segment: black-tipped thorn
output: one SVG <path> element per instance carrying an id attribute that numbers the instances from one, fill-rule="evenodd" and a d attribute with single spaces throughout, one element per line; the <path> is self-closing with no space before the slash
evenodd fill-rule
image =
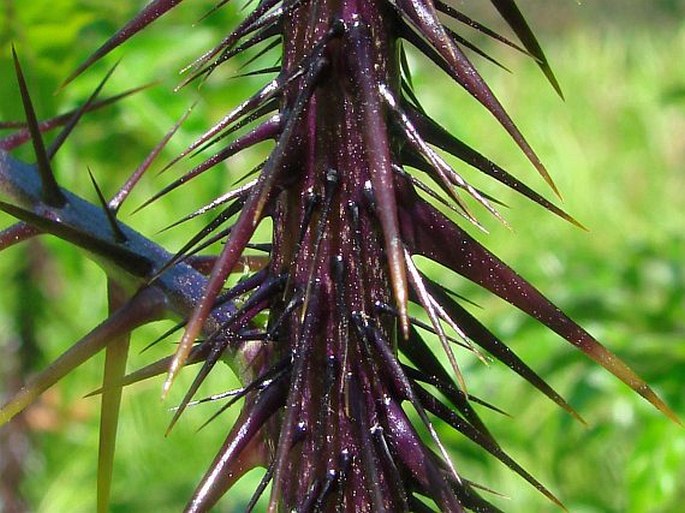
<path id="1" fill-rule="evenodd" d="M 114 238 L 117 243 L 124 243 L 127 239 L 120 226 L 113 211 L 109 206 L 105 198 L 90 169 L 88 169 L 88 173 L 95 189 L 99 200 L 112 230 Z"/>
<path id="2" fill-rule="evenodd" d="M 76 110 L 70 118 L 68 122 L 52 143 L 47 152 L 49 159 L 52 159 L 83 116 L 86 112 L 90 110 L 102 89 L 117 67 L 120 61 L 118 61 L 110 69 L 84 104 Z"/>
<path id="3" fill-rule="evenodd" d="M 14 46 L 12 46 L 12 53 L 16 75 L 21 95 L 29 132 L 30 132 L 36 158 L 36 164 L 40 173 L 42 189 L 42 199 L 48 205 L 57 208 L 61 208 L 66 204 L 67 200 L 56 182 L 42 136 L 23 72 Z"/>

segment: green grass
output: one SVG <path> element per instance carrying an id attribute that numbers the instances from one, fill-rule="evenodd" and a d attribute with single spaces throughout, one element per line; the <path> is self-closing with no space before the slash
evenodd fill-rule
<path id="1" fill-rule="evenodd" d="M 552 173 L 564 197 L 563 207 L 589 229 L 586 233 L 463 169 L 463 174 L 511 206 L 502 210 L 513 230 L 486 219 L 490 233 L 477 236 L 640 373 L 681 416 L 685 416 L 682 393 L 685 364 L 685 130 L 685 25 L 632 28 L 617 21 L 610 29 L 588 24 L 541 37 L 568 99 L 560 102 L 534 65 L 503 49 L 493 50 L 514 72 L 513 76 L 484 63 L 480 67 Z M 513 420 L 483 412 L 504 447 L 577 513 L 673 513 L 685 498 L 685 434 L 620 383 L 565 343 L 510 307 L 437 268 L 434 276 L 480 302 L 478 316 L 560 391 L 590 424 L 584 428 L 499 365 L 483 366 L 464 355 L 470 391 L 511 413 Z M 188 7 L 118 53 L 126 56 L 108 89 L 112 92 L 159 77 L 164 85 L 89 119 L 59 156 L 58 175 L 62 184 L 94 199 L 85 173 L 89 165 L 105 190 L 112 192 L 195 97 L 193 90 L 171 95 L 176 70 L 213 40 L 212 31 L 229 22 L 228 15 L 214 19 L 209 28 L 187 30 Z M 217 448 L 232 418 L 231 413 L 199 433 L 194 432 L 214 408 L 192 410 L 167 440 L 162 436 L 183 382 L 168 403 L 159 402 L 160 381 L 133 387 L 125 393 L 113 489 L 113 512 L 179 511 Z M 37 513 L 93 511 L 97 442 L 97 400 L 79 398 L 99 385 L 101 362 L 90 362 L 63 382 L 40 405 L 53 421 L 36 432 L 23 489 Z M 0 256 L 4 290 L 0 296 L 0 349 L 9 350 L 22 292 L 38 294 L 36 336 L 40 349 L 36 364 L 39 368 L 105 317 L 104 283 L 100 270 L 66 245 L 46 238 L 50 256 L 37 259 L 32 272 L 39 285 L 13 278 L 29 253 L 17 247 Z M 51 15 L 30 11 L 12 25 L 44 116 L 66 109 L 93 87 L 102 73 L 92 72 L 57 97 L 52 94 L 63 77 L 108 33 L 130 15 L 132 8 L 94 7 L 91 2 L 63 0 Z M 466 141 L 543 192 L 544 184 L 494 121 L 465 94 L 456 91 L 427 64 L 419 61 L 415 84 L 425 108 Z M 148 176 L 124 211 L 124 220 L 149 235 L 212 197 L 251 166 L 255 155 L 231 161 L 232 174 L 211 176 L 193 185 L 193 196 L 179 193 L 132 218 L 127 213 L 172 178 Z M 509 497 L 493 500 L 509 511 L 559 511 L 522 480 L 463 441 L 450 439 L 457 469 Z M 161 161 L 165 162 L 212 121 L 250 92 L 255 81 L 231 81 L 228 93 L 217 79 L 202 91 L 208 96 Z M 0 117 L 20 118 L 12 80 L 1 83 Z M 155 356 L 136 352 L 160 331 L 148 327 L 135 335 L 132 369 Z M 218 510 L 239 511 L 255 482 L 243 481 Z M 205 394 L 235 386 L 228 371 L 205 386 Z M 179 229 L 157 236 L 166 245 L 177 248 L 187 235 Z M 8 37 L 2 37 L 2 76 L 9 76 Z M 183 43 L 171 54 L 169 34 Z M 60 19 L 80 13 L 65 30 Z M 108 8 L 108 19 L 92 24 Z M 61 26 L 60 38 L 47 37 Z"/>

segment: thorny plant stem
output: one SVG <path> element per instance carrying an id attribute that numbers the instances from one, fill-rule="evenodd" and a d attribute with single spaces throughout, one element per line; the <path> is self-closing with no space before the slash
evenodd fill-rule
<path id="1" fill-rule="evenodd" d="M 97 509 L 101 513 L 108 509 L 121 387 L 166 372 L 164 396 L 183 367 L 197 362 L 199 369 L 170 421 L 169 431 L 190 404 L 205 403 L 194 396 L 220 360 L 228 360 L 244 384 L 240 390 L 214 397 L 226 403 L 210 420 L 242 398 L 242 411 L 186 506 L 186 513 L 208 512 L 243 474 L 257 465 L 268 469 L 247 510 L 251 510 L 271 482 L 267 511 L 322 512 L 501 511 L 482 496 L 441 441 L 434 423 L 445 423 L 494 456 L 560 507 L 562 502 L 504 452 L 481 420 L 476 408 L 498 409 L 472 394 L 458 365 L 464 351 L 489 353 L 582 422 L 575 410 L 452 295 L 422 274 L 412 258 L 420 254 L 498 296 L 539 321 L 606 368 L 677 423 L 677 417 L 633 371 L 431 202 L 447 205 L 477 227 L 481 211 L 502 220 L 495 200 L 474 187 L 437 150 L 445 152 L 576 225 L 571 216 L 438 125 L 422 108 L 413 92 L 404 45 L 411 45 L 444 72 L 495 117 L 555 193 L 559 194 L 546 169 L 462 49 L 475 47 L 454 31 L 457 24 L 465 25 L 533 57 L 555 89 L 561 91 L 533 33 L 513 0 L 490 1 L 521 42 L 521 46 L 470 19 L 455 6 L 435 0 L 260 0 L 235 28 L 189 67 L 183 85 L 212 78 L 212 72 L 242 52 L 281 41 L 282 51 L 278 75 L 211 127 L 172 162 L 216 146 L 223 147 L 148 200 L 145 206 L 213 169 L 234 154 L 271 138 L 275 143 L 267 159 L 248 174 L 249 180 L 182 220 L 221 210 L 174 255 L 115 218 L 118 209 L 180 124 L 176 125 L 109 202 L 91 175 L 101 205 L 92 204 L 58 185 L 41 133 L 65 125 L 57 149 L 82 115 L 112 101 L 95 99 L 111 71 L 83 107 L 66 116 L 38 121 L 16 52 L 14 62 L 27 123 L 3 125 L 18 131 L 0 140 L 0 209 L 21 221 L 0 234 L 0 250 L 43 233 L 54 234 L 83 249 L 102 265 L 115 298 L 110 317 L 70 348 L 0 408 L 0 425 L 6 423 L 40 394 L 104 347 L 107 353 L 104 384 L 96 393 L 103 395 Z M 181 321 L 163 337 L 184 330 L 171 355 L 124 376 L 130 331 L 166 315 Z M 68 84 L 103 56 L 180 4 L 182 0 L 154 0 L 68 77 Z M 31 139 L 36 153 L 36 166 L 21 163 L 5 152 Z M 257 228 L 266 217 L 273 220 L 272 240 L 266 245 L 251 242 Z M 417 328 L 436 335 L 448 362 L 448 371 Z M 236 269 L 249 269 L 250 275 L 230 288 L 225 283 Z M 218 240 L 226 242 L 218 255 L 195 255 Z M 427 322 L 407 314 L 411 303 L 424 310 Z M 249 132 L 225 143 L 238 129 L 256 124 Z M 414 426 L 407 410 L 416 412 L 419 426 Z"/>

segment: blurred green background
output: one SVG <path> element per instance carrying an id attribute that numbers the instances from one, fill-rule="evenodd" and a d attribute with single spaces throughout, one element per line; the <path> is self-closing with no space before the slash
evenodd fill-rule
<path id="1" fill-rule="evenodd" d="M 524 57 L 469 33 L 513 73 L 476 59 L 477 65 L 552 173 L 564 197 L 563 207 L 589 229 L 581 231 L 459 166 L 466 177 L 511 206 L 503 211 L 513 230 L 485 218 L 490 234 L 477 236 L 643 376 L 682 418 L 685 414 L 685 60 L 685 1 L 555 2 L 524 0 L 518 2 L 535 28 L 567 97 L 561 102 L 535 66 Z M 59 153 L 56 166 L 60 184 L 94 201 L 95 197 L 86 174 L 89 166 L 106 192 L 111 195 L 194 99 L 201 98 L 192 116 L 161 157 L 157 169 L 259 85 L 260 78 L 231 80 L 241 61 L 218 72 L 199 92 L 194 86 L 173 93 L 180 69 L 221 37 L 235 22 L 241 2 L 234 2 L 215 16 L 193 26 L 212 1 L 187 2 L 65 89 L 58 91 L 60 81 L 146 2 L 101 2 L 94 0 L 3 0 L 0 11 L 0 120 L 23 119 L 9 58 L 12 41 L 18 48 L 41 118 L 69 110 L 89 94 L 112 62 L 124 58 L 105 92 L 109 95 L 156 79 L 157 87 L 89 116 Z M 432 275 L 480 303 L 479 317 L 561 392 L 590 424 L 584 428 L 500 365 L 486 367 L 462 354 L 471 391 L 511 413 L 513 419 L 482 413 L 505 449 L 563 500 L 572 513 L 677 513 L 685 500 L 685 430 L 669 422 L 615 379 L 565 343 L 507 305 L 437 268 Z M 41 368 L 105 317 L 104 277 L 97 267 L 67 245 L 48 238 L 10 249 L 0 256 L 0 396 L 18 385 L 20 377 Z M 27 510 L 41 513 L 94 511 L 98 400 L 81 397 L 99 385 L 102 360 L 94 360 L 64 380 L 16 422 L 0 431 L 0 468 L 10 466 L 0 493 L 25 498 Z M 113 489 L 112 512 L 179 511 L 222 441 L 232 413 L 199 432 L 195 431 L 214 407 L 193 409 L 167 440 L 162 436 L 183 384 L 169 403 L 159 402 L 159 380 L 133 387 L 125 393 Z M 545 186 L 493 118 L 423 60 L 411 55 L 416 89 L 425 109 L 455 133 L 538 190 Z M 133 217 L 129 212 L 181 172 L 147 176 L 122 210 L 124 220 L 172 249 L 180 247 L 189 232 L 179 229 L 154 235 L 162 227 L 219 194 L 259 159 L 259 151 L 231 159 L 223 173 L 217 170 Z M 491 499 L 508 511 L 559 511 L 526 483 L 478 449 L 446 433 L 458 469 L 470 479 L 484 483 L 507 497 Z M 169 344 L 139 356 L 137 350 L 170 325 L 162 323 L 135 333 L 131 369 L 169 352 Z M 219 511 L 240 511 L 256 482 L 246 479 L 220 503 Z M 498 29 L 503 25 L 485 2 L 472 7 L 463 7 Z M 228 371 L 210 381 L 202 393 L 216 392 L 235 385 Z M 29 147 L 16 153 L 32 161 Z M 258 62 L 273 65 L 273 53 Z M 2 214 L 0 228 L 12 222 Z"/>

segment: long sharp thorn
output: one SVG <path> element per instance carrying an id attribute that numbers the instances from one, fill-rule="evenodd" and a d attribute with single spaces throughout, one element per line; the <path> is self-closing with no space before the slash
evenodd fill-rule
<path id="1" fill-rule="evenodd" d="M 22 411 L 44 392 L 73 370 L 105 347 L 113 340 L 131 331 L 139 326 L 161 318 L 164 313 L 165 305 L 165 298 L 156 289 L 143 289 L 107 319 L 56 359 L 44 370 L 37 375 L 19 391 L 6 403 L 0 407 L 0 426 L 4 425 L 16 415 Z"/>
<path id="2" fill-rule="evenodd" d="M 122 378 L 124 377 L 130 342 L 130 334 L 125 333 L 115 338 L 106 346 L 105 364 L 101 402 L 100 435 L 98 457 L 97 482 L 97 513 L 106 513 L 109 509 L 113 468 L 122 392 Z M 124 293 L 112 280 L 108 280 L 108 302 L 110 315 L 125 305 Z"/>
<path id="3" fill-rule="evenodd" d="M 47 152 L 49 159 L 52 159 L 61 147 L 85 113 L 90 110 L 102 89 L 113 73 L 118 66 L 120 61 L 118 61 L 110 69 L 84 104 L 76 110 L 62 130 L 51 144 Z"/>
<path id="4" fill-rule="evenodd" d="M 409 210 L 402 212 L 403 217 L 411 215 L 417 227 L 411 232 L 402 233 L 412 253 L 427 256 L 487 289 L 542 323 L 608 370 L 677 424 L 683 425 L 677 416 L 634 371 L 560 310 L 535 288 L 456 225 L 448 221 L 433 206 L 426 203 L 415 202 Z M 444 240 L 456 240 L 447 252 L 441 245 Z M 432 239 L 422 236 L 422 230 L 433 230 Z"/>
<path id="5" fill-rule="evenodd" d="M 206 13 L 201 16 L 196 23 L 199 23 L 203 21 L 212 15 L 216 12 L 222 7 L 230 1 L 231 0 L 222 0 L 209 9 Z"/>
<path id="6" fill-rule="evenodd" d="M 148 155 L 145 159 L 110 201 L 109 206 L 112 211 L 117 212 L 132 190 L 142 177 L 144 173 L 148 170 L 152 163 L 173 136 L 188 117 L 198 102 L 194 102 L 188 109 L 174 126 L 167 132 L 163 138 Z"/>
<path id="7" fill-rule="evenodd" d="M 533 57 L 527 50 L 519 45 L 462 13 L 456 9 L 438 0 L 434 2 L 437 10 L 445 14 L 459 22 L 485 35 L 526 55 Z"/>
<path id="8" fill-rule="evenodd" d="M 362 105 L 361 119 L 365 128 L 362 135 L 366 141 L 368 162 L 372 170 L 371 179 L 374 196 L 378 204 L 383 206 L 377 212 L 384 236 L 389 270 L 394 297 L 399 311 L 401 332 L 406 339 L 409 335 L 409 323 L 407 310 L 408 298 L 408 289 L 403 250 L 399 226 L 394 186 L 394 176 L 387 129 L 378 113 L 383 111 L 383 107 L 370 54 L 371 40 L 369 33 L 356 28 L 350 35 L 355 47 L 355 57 L 360 63 L 361 72 L 355 78 L 358 85 L 360 98 Z"/>
<path id="9" fill-rule="evenodd" d="M 433 4 L 427 5 L 425 10 L 419 9 L 419 3 L 412 0 L 397 0 L 401 5 L 401 13 L 412 26 L 432 45 L 427 51 L 440 54 L 436 62 L 442 62 L 447 73 L 485 107 L 498 121 L 516 143 L 556 195 L 561 198 L 559 191 L 544 165 L 517 127 L 511 118 L 485 81 L 462 51 L 448 36 L 438 18 L 437 13 Z"/>
<path id="10" fill-rule="evenodd" d="M 546 77 L 561 99 L 564 100 L 564 95 L 560 85 L 553 72 L 542 49 L 524 17 L 513 0 L 491 0 L 491 2 L 509 25 L 515 32 L 523 44 L 530 55 L 534 58 Z"/>
<path id="11" fill-rule="evenodd" d="M 148 25 L 182 2 L 184 0 L 153 0 L 147 5 L 132 19 L 101 46 L 68 77 L 59 88 L 63 88 L 71 82 L 93 64 L 119 46 Z"/>
<path id="12" fill-rule="evenodd" d="M 438 335 L 441 344 L 448 358 L 448 360 L 462 391 L 468 396 L 468 392 L 465 380 L 454 354 L 449 346 L 447 337 L 441 325 L 432 297 L 426 288 L 422 278 L 418 270 L 411 259 L 411 254 L 405 249 L 405 257 L 407 264 L 407 268 L 410 282 L 419 298 L 422 305 L 425 309 Z"/>
<path id="13" fill-rule="evenodd" d="M 119 225 L 114 213 L 108 205 L 106 200 L 90 169 L 88 169 L 88 173 L 97 194 L 99 200 L 112 230 L 114 238 L 117 243 L 121 243 L 126 242 L 127 238 Z"/>
<path id="14" fill-rule="evenodd" d="M 12 53 L 16 75 L 22 99 L 22 101 L 37 161 L 36 164 L 40 173 L 42 189 L 42 199 L 49 205 L 53 207 L 60 208 L 64 206 L 67 202 L 66 198 L 60 189 L 55 179 L 48 154 L 46 150 L 33 105 L 30 96 L 24 75 L 14 46 L 12 46 Z"/>
<path id="15" fill-rule="evenodd" d="M 248 205 L 242 210 L 240 217 L 234 226 L 229 239 L 212 271 L 202 298 L 195 307 L 193 314 L 190 318 L 183 336 L 170 365 L 168 374 L 163 387 L 162 396 L 163 400 L 167 396 L 171 386 L 177 375 L 185 363 L 194 341 L 200 333 L 205 322 L 210 315 L 214 304 L 229 273 L 231 272 L 261 219 L 256 217 L 254 212 L 257 204 L 259 190 L 255 190 L 248 201 Z"/>
<path id="16" fill-rule="evenodd" d="M 18 128 L 19 130 L 11 135 L 0 139 L 0 149 L 8 151 L 21 145 L 31 139 L 26 122 L 10 122 L 8 128 Z M 95 102 L 89 107 L 88 112 L 92 112 L 110 105 L 131 95 L 154 86 L 159 82 L 152 82 L 142 86 L 136 87 L 110 97 Z M 40 122 L 39 125 L 41 132 L 46 132 L 52 130 L 69 122 L 78 109 L 76 109 L 68 112 Z M 0 128 L 5 128 L 6 123 L 0 124 Z"/>
<path id="17" fill-rule="evenodd" d="M 232 190 L 225 194 L 219 197 L 197 210 L 185 216 L 179 220 L 160 230 L 160 233 L 175 227 L 181 224 L 208 212 L 209 211 L 237 197 L 245 194 L 256 184 L 257 180 L 256 179 L 242 186 Z"/>

